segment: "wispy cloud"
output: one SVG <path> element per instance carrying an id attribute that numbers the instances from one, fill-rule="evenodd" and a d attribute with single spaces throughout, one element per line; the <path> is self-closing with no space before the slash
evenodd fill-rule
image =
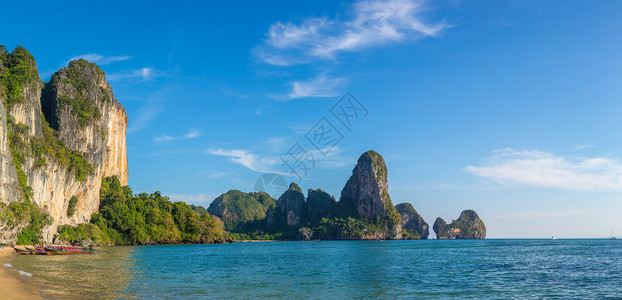
<path id="1" fill-rule="evenodd" d="M 99 65 L 105 65 L 110 64 L 116 62 L 128 60 L 133 58 L 134 57 L 128 55 L 118 56 L 106 56 L 94 53 L 87 53 L 89 54 L 84 54 L 72 57 L 63 64 L 66 65 L 71 61 L 76 60 L 81 58 L 93 63 L 95 63 Z"/>
<path id="2" fill-rule="evenodd" d="M 154 137 L 153 140 L 156 142 L 164 142 L 177 140 L 181 140 L 192 139 L 200 136 L 200 132 L 198 130 L 194 129 L 190 129 L 186 134 L 179 136 L 171 136 L 164 134 L 163 135 Z"/>
<path id="3" fill-rule="evenodd" d="M 574 145 L 574 150 L 578 150 L 589 149 L 596 147 L 593 145 L 584 145 L 580 144 L 578 145 Z"/>
<path id="4" fill-rule="evenodd" d="M 230 150 L 220 149 L 210 149 L 205 152 L 209 154 L 228 157 L 231 162 L 241 165 L 253 171 L 263 173 L 274 173 L 283 174 L 273 169 L 280 163 L 278 159 L 274 157 L 263 155 L 259 155 L 247 150 L 235 149 Z"/>
<path id="5" fill-rule="evenodd" d="M 493 151 L 494 155 L 483 160 L 479 166 L 468 166 L 464 170 L 477 176 L 485 177 L 503 185 L 519 184 L 523 185 L 555 188 L 579 191 L 622 191 L 622 164 L 617 160 L 606 157 L 582 157 L 574 158 L 558 156 L 548 152 L 529 150 L 515 150 L 510 148 Z"/>
<path id="6" fill-rule="evenodd" d="M 127 131 L 128 133 L 132 132 L 136 132 L 141 130 L 146 127 L 150 121 L 158 115 L 162 110 L 158 105 L 149 104 L 142 107 L 138 110 L 136 114 L 129 118 L 131 121 L 128 127 Z"/>
<path id="7" fill-rule="evenodd" d="M 308 18 L 297 24 L 289 22 L 276 22 L 270 26 L 264 44 L 255 49 L 258 57 L 268 64 L 284 66 L 300 64 L 319 59 L 334 59 L 337 53 L 347 51 L 360 51 L 366 48 L 428 36 L 437 36 L 447 25 L 443 23 L 429 23 L 425 21 L 422 15 L 425 9 L 424 2 L 419 0 L 363 0 L 357 2 L 350 7 L 349 14 L 353 17 L 343 20 L 339 18 Z"/>
<path id="8" fill-rule="evenodd" d="M 199 194 L 170 194 L 169 197 L 173 202 L 182 201 L 186 203 L 191 204 L 200 205 L 206 207 L 219 195 L 215 194 L 201 193 Z"/>
<path id="9" fill-rule="evenodd" d="M 213 155 L 228 157 L 231 162 L 244 166 L 250 170 L 262 173 L 273 173 L 281 175 L 292 175 L 281 159 L 288 159 L 287 152 L 287 149 L 280 154 L 257 154 L 249 150 L 237 149 L 225 150 L 227 149 L 208 149 L 205 153 Z M 325 156 L 319 151 L 315 150 L 308 150 L 307 155 L 304 159 L 310 169 L 331 169 L 340 168 L 346 166 L 354 166 L 357 158 L 348 156 L 342 155 L 343 151 L 339 147 L 335 147 L 330 150 L 329 155 Z M 323 152 L 326 153 L 328 149 L 324 149 Z"/>
<path id="10" fill-rule="evenodd" d="M 115 81 L 131 79 L 138 79 L 146 81 L 150 81 L 165 74 L 163 72 L 149 67 L 145 67 L 138 69 L 121 71 L 116 73 L 113 73 L 106 76 L 108 81 Z"/>
<path id="11" fill-rule="evenodd" d="M 347 79 L 344 77 L 329 78 L 324 74 L 320 74 L 320 75 L 312 79 L 305 81 L 293 81 L 289 83 L 291 89 L 289 93 L 290 94 L 277 96 L 274 98 L 285 100 L 290 100 L 300 98 L 317 97 L 322 98 L 339 96 L 339 89 L 343 87 L 347 83 Z"/>

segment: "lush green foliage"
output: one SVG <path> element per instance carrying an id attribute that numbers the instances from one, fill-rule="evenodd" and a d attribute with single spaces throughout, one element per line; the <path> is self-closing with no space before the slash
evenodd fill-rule
<path id="1" fill-rule="evenodd" d="M 9 146 L 12 157 L 12 161 L 15 167 L 20 190 L 22 193 L 25 199 L 31 199 L 33 195 L 33 190 L 28 184 L 26 175 L 21 166 L 25 163 L 29 148 L 29 144 L 21 137 L 26 135 L 28 130 L 28 126 L 21 124 L 15 124 L 7 113 L 7 122 Z"/>
<path id="2" fill-rule="evenodd" d="M 100 212 L 92 215 L 90 224 L 82 224 L 76 227 L 58 227 L 61 238 L 70 241 L 76 241 L 88 238 L 106 244 L 158 244 L 181 243 L 201 243 L 224 242 L 227 237 L 223 229 L 223 222 L 209 214 L 198 215 L 190 206 L 183 202 L 171 202 L 168 197 L 162 196 L 160 192 L 149 194 L 143 193 L 136 195 L 132 195 L 132 190 L 127 186 L 122 186 L 116 177 L 103 178 L 100 193 Z"/>
<path id="3" fill-rule="evenodd" d="M 9 227 L 18 226 L 21 224 L 27 224 L 18 237 L 27 244 L 31 244 L 34 241 L 38 241 L 38 236 L 43 228 L 51 224 L 52 220 L 50 216 L 44 213 L 34 204 L 28 200 L 26 200 L 21 202 L 17 201 L 12 202 L 7 205 L 3 203 L 0 203 L 0 222 L 7 225 Z M 31 236 L 35 235 L 36 239 Z"/>
<path id="4" fill-rule="evenodd" d="M 20 245 L 30 245 L 34 243 L 38 243 L 39 242 L 39 238 L 38 233 L 32 230 L 27 228 L 23 228 L 21 232 L 17 235 L 17 244 Z"/>
<path id="5" fill-rule="evenodd" d="M 25 83 L 35 80 L 40 81 L 36 67 L 36 63 L 34 58 L 24 47 L 18 46 L 14 49 L 12 53 L 8 53 L 4 45 L 0 45 L 0 62 L 3 66 L 3 70 L 0 75 L 0 86 L 4 86 L 0 90 L 3 94 L 8 111 L 15 103 L 23 103 L 25 99 L 22 94 Z"/>
<path id="6" fill-rule="evenodd" d="M 221 195 L 210 204 L 208 211 L 212 214 L 221 218 L 224 222 L 226 231 L 237 231 L 236 229 L 240 224 L 265 218 L 268 207 L 277 204 L 275 200 L 265 192 L 257 192 L 245 193 L 238 190 L 231 190 L 226 193 Z"/>
<path id="7" fill-rule="evenodd" d="M 67 95 L 56 95 L 60 108 L 66 107 L 71 107 L 72 114 L 76 116 L 80 126 L 84 126 L 100 118 L 101 114 L 97 106 L 95 101 L 91 98 L 93 94 L 99 94 L 99 97 L 105 102 L 110 102 L 110 98 L 105 88 L 97 85 L 97 83 L 104 74 L 96 64 L 87 61 L 83 59 L 71 61 L 68 67 L 52 75 L 50 83 L 58 93 L 58 86 L 61 82 L 72 86 L 75 90 L 75 97 L 71 97 Z"/>
<path id="8" fill-rule="evenodd" d="M 325 239 L 360 239 L 376 235 L 380 235 L 387 232 L 387 221 L 377 217 L 374 221 L 363 218 L 355 218 L 349 217 L 347 218 L 325 218 L 321 219 L 318 225 L 311 228 L 314 233 L 314 238 Z"/>
<path id="9" fill-rule="evenodd" d="M 67 216 L 71 217 L 72 216 L 73 216 L 75 212 L 75 208 L 77 204 L 78 200 L 76 196 L 72 196 L 70 199 L 69 204 L 68 202 Z"/>

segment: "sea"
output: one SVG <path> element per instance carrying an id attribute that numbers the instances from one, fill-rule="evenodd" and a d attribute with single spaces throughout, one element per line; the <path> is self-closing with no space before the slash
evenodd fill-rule
<path id="1" fill-rule="evenodd" d="M 518 298 L 622 298 L 622 240 L 590 239 L 487 239 L 481 240 L 346 241 L 288 242 L 240 242 L 232 244 L 100 247 L 94 255 L 56 256 L 11 256 L 4 267 L 15 271 L 15 276 L 49 299 L 126 299 L 143 298 L 166 299 L 243 299 L 266 298 L 302 299 L 439 298 L 443 299 L 460 298 L 495 299 Z"/>

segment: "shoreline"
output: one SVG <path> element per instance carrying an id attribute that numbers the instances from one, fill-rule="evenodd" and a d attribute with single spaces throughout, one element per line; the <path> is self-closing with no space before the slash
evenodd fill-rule
<path id="1" fill-rule="evenodd" d="M 17 276 L 22 276 L 16 271 L 14 271 L 4 265 L 9 263 L 8 258 L 12 255 L 13 249 L 5 246 L 0 249 L 0 267 L 2 268 L 0 271 L 0 286 L 2 287 L 0 290 L 0 299 L 44 299 L 44 297 L 33 287 L 19 280 Z"/>

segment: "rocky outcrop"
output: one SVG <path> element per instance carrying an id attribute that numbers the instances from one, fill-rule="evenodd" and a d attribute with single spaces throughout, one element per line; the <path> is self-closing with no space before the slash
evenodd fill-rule
<path id="1" fill-rule="evenodd" d="M 408 239 L 427 239 L 429 234 L 429 226 L 418 213 L 410 203 L 402 203 L 395 206 L 396 210 L 400 214 L 402 218 L 402 222 L 403 238 Z"/>
<path id="2" fill-rule="evenodd" d="M 123 107 L 114 97 L 103 72 L 95 65 L 84 60 L 72 61 L 68 67 L 56 72 L 49 83 L 43 84 L 39 78 L 35 60 L 24 48 L 18 47 L 10 54 L 4 52 L 1 72 L 11 72 L 18 75 L 13 83 L 19 82 L 9 87 L 7 82 L 0 83 L 0 202 L 7 206 L 12 202 L 29 200 L 52 218 L 52 224 L 43 228 L 43 240 L 51 241 L 58 225 L 75 225 L 89 221 L 91 214 L 99 209 L 99 192 L 102 177 L 115 175 L 126 185 L 129 175 L 126 152 L 126 132 L 128 119 Z M 17 224 L 5 220 L 1 226 L 15 225 L 13 231 L 0 230 L 0 244 L 15 241 L 14 231 L 20 231 L 28 222 Z M 74 195 L 78 200 L 73 216 L 67 216 L 69 201 Z M 20 159 L 18 165 L 13 164 L 12 154 Z M 10 134 L 14 137 L 13 142 L 7 138 Z M 19 178 L 25 178 L 21 184 Z"/>
<path id="3" fill-rule="evenodd" d="M 309 241 L 312 239 L 313 235 L 313 231 L 308 228 L 304 227 L 303 227 L 298 230 L 298 234 L 297 239 L 300 241 Z"/>
<path id="4" fill-rule="evenodd" d="M 299 186 L 295 183 L 291 183 L 288 190 L 284 192 L 278 200 L 274 211 L 273 218 L 275 220 L 267 222 L 279 228 L 291 227 L 303 224 L 307 221 L 308 210 L 303 193 Z"/>
<path id="5" fill-rule="evenodd" d="M 471 210 L 466 210 L 461 213 L 459 218 L 448 225 L 441 217 L 437 218 L 434 224 L 433 229 L 437 235 L 437 239 L 484 239 L 486 236 L 486 228 L 484 222 L 479 217 L 475 211 Z"/>
<path id="6" fill-rule="evenodd" d="M 122 185 L 128 185 L 128 167 L 125 136 L 128 122 L 128 118 L 122 105 L 115 99 L 110 86 L 105 79 L 105 74 L 96 64 L 90 63 L 83 59 L 71 61 L 68 67 L 62 69 L 52 75 L 51 80 L 46 86 L 42 101 L 44 114 L 53 129 L 58 130 L 60 138 L 68 148 L 85 154 L 87 160 L 94 162 L 101 170 L 104 177 L 116 175 L 120 181 Z"/>
<path id="7" fill-rule="evenodd" d="M 335 198 L 329 194 L 319 189 L 314 190 L 309 188 L 307 197 L 308 217 L 308 223 L 314 223 L 318 222 L 323 218 L 329 218 L 333 216 L 333 210 L 335 209 L 337 202 Z"/>
<path id="8" fill-rule="evenodd" d="M 275 205 L 276 201 L 265 192 L 261 192 L 245 193 L 238 190 L 231 190 L 226 193 L 219 196 L 211 203 L 207 211 L 211 214 L 220 218 L 224 221 L 225 229 L 230 230 L 235 229 L 238 224 L 250 221 L 261 220 L 265 218 L 268 208 Z"/>
<path id="9" fill-rule="evenodd" d="M 374 151 L 370 150 L 361 155 L 349 179 L 341 192 L 340 205 L 342 210 L 347 214 L 357 217 L 363 217 L 373 221 L 378 217 L 387 221 L 389 233 L 387 237 L 401 239 L 401 218 L 395 209 L 392 203 L 388 192 L 387 169 L 384 160 L 381 155 Z"/>

